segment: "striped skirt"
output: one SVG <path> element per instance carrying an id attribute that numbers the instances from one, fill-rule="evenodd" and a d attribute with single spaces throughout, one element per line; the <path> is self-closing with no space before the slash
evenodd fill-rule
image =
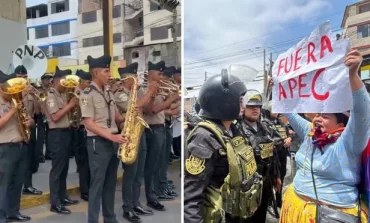
<path id="1" fill-rule="evenodd" d="M 283 202 L 281 210 L 281 216 L 279 222 L 282 223 L 315 223 L 316 209 L 316 205 L 311 202 L 308 202 L 298 197 L 293 188 L 291 184 L 285 192 L 283 198 Z M 358 206 L 354 208 L 338 208 L 339 211 L 357 216 L 358 214 Z M 362 221 L 360 222 L 366 223 L 368 218 L 368 210 L 361 209 Z M 366 207 L 363 204 L 362 207 Z"/>

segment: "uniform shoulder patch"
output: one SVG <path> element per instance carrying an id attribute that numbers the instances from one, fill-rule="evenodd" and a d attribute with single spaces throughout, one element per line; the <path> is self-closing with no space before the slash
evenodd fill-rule
<path id="1" fill-rule="evenodd" d="M 81 100 L 81 106 L 87 106 L 88 105 L 88 101 L 86 97 L 81 97 L 80 102 Z"/>
<path id="2" fill-rule="evenodd" d="M 85 94 L 89 94 L 92 90 L 92 88 L 88 87 L 84 89 L 83 92 Z"/>
<path id="3" fill-rule="evenodd" d="M 204 171 L 205 169 L 205 160 L 195 156 L 192 153 L 186 160 L 185 166 L 188 173 L 189 173 L 193 175 L 198 175 Z"/>
<path id="4" fill-rule="evenodd" d="M 48 99 L 47 104 L 50 108 L 53 108 L 55 105 L 54 100 L 49 100 Z"/>

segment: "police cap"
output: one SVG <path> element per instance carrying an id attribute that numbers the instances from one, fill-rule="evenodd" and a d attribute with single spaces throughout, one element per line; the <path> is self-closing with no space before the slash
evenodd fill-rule
<path id="1" fill-rule="evenodd" d="M 87 58 L 87 61 L 89 65 L 89 69 L 98 68 L 110 68 L 111 60 L 111 56 L 107 55 L 104 55 L 98 58 L 94 58 L 89 55 Z"/>
<path id="2" fill-rule="evenodd" d="M 161 61 L 155 64 L 149 61 L 148 64 L 148 71 L 152 70 L 154 71 L 158 71 L 162 72 L 165 68 L 165 62 L 163 61 Z"/>

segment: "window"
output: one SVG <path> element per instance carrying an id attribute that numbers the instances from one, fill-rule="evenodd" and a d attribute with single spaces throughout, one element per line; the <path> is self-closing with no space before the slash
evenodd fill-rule
<path id="1" fill-rule="evenodd" d="M 43 47 L 39 47 L 45 54 L 48 58 L 49 56 L 49 47 L 47 46 Z"/>
<path id="2" fill-rule="evenodd" d="M 113 18 L 117 18 L 121 17 L 121 5 L 119 5 L 114 7 L 113 6 L 112 16 Z"/>
<path id="3" fill-rule="evenodd" d="M 51 12 L 52 14 L 59 13 L 66 11 L 69 11 L 69 0 L 63 0 L 65 1 L 61 1 L 54 3 L 51 4 Z"/>
<path id="4" fill-rule="evenodd" d="M 150 2 L 150 11 L 154 11 L 161 10 L 161 7 L 158 5 L 152 2 Z"/>
<path id="5" fill-rule="evenodd" d="M 159 27 L 151 28 L 151 39 L 152 41 L 157 40 L 167 39 L 168 37 L 168 27 L 166 26 L 161 26 L 163 27 Z"/>
<path id="6" fill-rule="evenodd" d="M 368 3 L 369 4 L 360 5 L 359 8 L 359 14 L 363 13 L 368 12 L 370 11 L 370 4 Z"/>
<path id="7" fill-rule="evenodd" d="M 48 30 L 48 26 L 41 26 L 43 27 L 39 27 L 35 28 L 35 38 L 38 39 L 44 38 L 49 36 Z"/>
<path id="8" fill-rule="evenodd" d="M 121 33 L 116 33 L 114 34 L 113 35 L 113 43 L 121 43 L 122 41 L 121 35 L 122 37 Z"/>
<path id="9" fill-rule="evenodd" d="M 96 22 L 97 20 L 97 13 L 96 11 L 92 11 L 90 12 L 86 12 L 82 13 L 82 24 L 91 23 Z"/>
<path id="10" fill-rule="evenodd" d="M 132 51 L 132 59 L 139 58 L 139 52 L 138 51 L 134 51 L 133 53 Z"/>
<path id="11" fill-rule="evenodd" d="M 51 25 L 52 31 L 52 36 L 56 36 L 60 35 L 69 34 L 70 32 L 70 22 L 68 22 L 70 21 L 66 22 L 54 24 Z"/>
<path id="12" fill-rule="evenodd" d="M 358 38 L 362 38 L 369 37 L 370 35 L 370 24 L 364 24 L 366 25 L 361 25 L 357 27 L 357 36 Z"/>
<path id="13" fill-rule="evenodd" d="M 160 56 L 161 55 L 161 51 L 153 51 L 152 56 Z"/>
<path id="14" fill-rule="evenodd" d="M 53 55 L 54 57 L 69 56 L 71 55 L 71 44 L 69 43 L 63 43 L 65 44 L 55 45 L 53 47 Z"/>
<path id="15" fill-rule="evenodd" d="M 104 40 L 103 36 L 99 36 L 95 37 L 92 37 L 83 39 L 83 47 L 90 47 L 95 46 L 102 45 L 104 44 Z"/>

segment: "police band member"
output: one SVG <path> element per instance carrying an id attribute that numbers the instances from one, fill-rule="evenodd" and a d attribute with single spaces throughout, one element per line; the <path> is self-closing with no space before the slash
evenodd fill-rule
<path id="1" fill-rule="evenodd" d="M 112 91 L 107 91 L 107 87 L 111 76 L 110 72 L 111 56 L 103 56 L 95 59 L 88 55 L 87 59 L 89 66 L 89 70 L 92 77 L 91 86 L 83 91 L 80 98 L 80 104 L 81 112 L 84 124 L 87 131 L 87 145 L 91 177 L 89 193 L 88 208 L 88 223 L 98 223 L 100 211 L 100 203 L 102 203 L 102 209 L 104 218 L 104 222 L 118 222 L 114 210 L 115 191 L 117 180 L 117 172 L 119 161 L 117 158 L 118 146 L 126 140 L 118 131 L 117 125 L 121 124 L 123 120 L 116 107 Z"/>
<path id="2" fill-rule="evenodd" d="M 162 154 L 160 157 L 160 163 L 161 163 L 158 187 L 156 190 L 160 198 L 164 196 L 174 199 L 178 194 L 170 189 L 175 189 L 172 181 L 169 181 L 167 177 L 168 165 L 170 159 L 171 149 L 173 142 L 173 132 L 172 125 L 174 117 L 173 116 L 177 115 L 180 111 L 181 100 L 176 102 L 171 104 L 171 105 L 168 109 L 164 110 L 165 116 L 165 136 L 164 149 Z M 175 67 L 167 67 L 163 72 L 163 81 L 167 82 L 171 82 L 176 69 Z M 170 92 L 167 92 L 168 96 L 170 96 L 174 93 Z M 166 85 L 163 86 L 166 87 Z"/>
<path id="3" fill-rule="evenodd" d="M 146 150 L 145 133 L 144 131 L 139 145 L 138 157 L 135 162 L 129 165 L 123 164 L 124 171 L 122 185 L 123 217 L 130 222 L 140 222 L 141 220 L 138 215 L 151 215 L 154 213 L 150 210 L 147 210 L 143 208 L 139 201 L 141 186 L 141 180 L 143 179 L 143 175 L 145 163 Z M 131 101 L 130 97 L 134 81 L 131 77 L 138 78 L 137 75 L 138 63 L 133 63 L 124 68 L 118 68 L 121 80 L 119 90 L 114 95 L 115 100 L 117 107 L 121 114 L 125 114 Z M 138 109 L 138 115 L 143 118 L 142 108 L 152 100 L 152 96 L 157 90 L 158 84 L 152 82 L 145 93 L 143 88 L 138 88 L 136 104 L 136 108 Z"/>
<path id="4" fill-rule="evenodd" d="M 4 94 L 1 90 L 0 97 L 0 223 L 4 223 L 8 221 L 28 221 L 32 219 L 29 216 L 23 215 L 19 212 L 20 206 L 22 187 L 24 178 L 25 164 L 25 155 L 27 151 L 27 145 L 22 136 L 19 126 L 19 121 L 17 115 L 17 110 L 20 105 L 17 107 L 14 106 L 11 95 Z M 16 77 L 16 74 L 7 75 L 0 71 L 0 84 L 2 85 L 9 80 Z M 28 127 L 34 125 L 34 120 L 29 116 L 24 124 Z"/>
<path id="5" fill-rule="evenodd" d="M 256 221 L 251 221 L 249 217 L 253 214 L 260 202 L 262 190 L 262 180 L 260 175 L 256 172 L 257 167 L 252 148 L 242 136 L 239 130 L 232 122 L 239 117 L 241 106 L 241 99 L 247 90 L 245 86 L 237 77 L 227 74 L 227 70 L 223 70 L 221 75 L 215 75 L 208 79 L 203 85 L 199 93 L 200 115 L 203 120 L 194 129 L 189 135 L 187 143 L 187 158 L 185 162 L 184 189 L 184 211 L 185 223 L 207 222 L 207 223 L 230 222 L 258 222 Z"/>
<path id="6" fill-rule="evenodd" d="M 179 100 L 180 96 L 178 94 L 168 97 L 165 101 L 163 96 L 159 94 L 153 95 L 154 99 L 147 104 L 144 109 L 144 119 L 149 125 L 151 129 L 145 129 L 147 152 L 145 167 L 145 187 L 147 202 L 148 206 L 156 210 L 164 210 L 165 207 L 158 200 L 172 200 L 173 197 L 158 191 L 161 170 L 160 168 L 162 159 L 159 159 L 164 156 L 165 142 L 165 129 L 164 125 L 165 121 L 165 114 L 164 110 L 169 109 L 172 103 Z M 165 67 L 165 62 L 162 61 L 155 64 L 148 62 L 148 79 L 149 83 L 153 81 L 159 82 L 163 76 L 163 71 Z M 153 188 L 156 190 L 154 194 Z"/>
<path id="7" fill-rule="evenodd" d="M 36 150 L 39 154 L 40 160 L 41 163 L 45 162 L 45 158 L 47 160 L 51 160 L 50 152 L 48 144 L 48 140 L 46 140 L 48 137 L 49 127 L 46 116 L 46 103 L 40 103 L 39 109 L 36 109 L 37 134 L 36 146 Z M 48 91 L 51 86 L 51 82 L 53 77 L 53 75 L 45 73 L 41 77 L 41 87 L 40 92 L 47 94 Z M 45 156 L 44 153 L 44 143 L 45 145 Z"/>
<path id="8" fill-rule="evenodd" d="M 53 87 L 50 88 L 47 95 L 46 111 L 46 115 L 49 127 L 48 139 L 52 161 L 52 165 L 49 178 L 50 194 L 50 202 L 51 206 L 50 211 L 62 214 L 69 214 L 72 212 L 64 206 L 77 204 L 78 201 L 69 199 L 67 192 L 67 185 L 66 181 L 69 167 L 70 144 L 71 136 L 70 124 L 67 113 L 76 106 L 76 99 L 74 98 L 68 102 L 64 87 L 60 83 L 60 79 L 65 76 L 71 74 L 71 70 L 60 70 L 57 66 L 53 79 Z"/>
<path id="9" fill-rule="evenodd" d="M 77 166 L 79 176 L 80 194 L 81 199 L 88 201 L 89 195 L 90 174 L 88 154 L 86 142 L 87 136 L 85 127 L 82 120 L 78 129 L 74 129 L 72 139 L 73 148 L 75 148 L 75 158 Z M 84 90 L 90 86 L 92 78 L 89 72 L 86 72 L 82 70 L 77 70 L 76 74 L 80 79 L 79 85 L 76 89 L 76 94 L 80 97 Z"/>
<path id="10" fill-rule="evenodd" d="M 33 187 L 32 180 L 32 174 L 36 172 L 38 168 L 39 162 L 39 157 L 38 157 L 35 149 L 36 143 L 36 126 L 34 125 L 30 127 L 31 134 L 29 142 L 27 144 L 27 148 L 25 156 L 25 174 L 24 179 L 23 194 L 40 195 L 42 194 L 42 192 Z M 23 102 L 30 117 L 34 117 L 35 111 L 36 106 L 37 108 L 37 102 L 34 97 L 30 93 L 30 88 L 29 88 L 22 92 Z M 14 74 L 18 77 L 28 79 L 27 73 L 27 69 L 22 65 L 15 67 Z"/>
<path id="11" fill-rule="evenodd" d="M 279 162 L 276 153 L 275 142 L 270 133 L 269 127 L 260 122 L 261 115 L 262 99 L 261 95 L 254 95 L 250 97 L 246 94 L 243 99 L 243 108 L 242 119 L 238 122 L 245 138 L 251 143 L 256 157 L 258 173 L 263 176 L 263 192 L 261 204 L 252 218 L 252 222 L 265 222 L 269 200 L 273 195 L 272 187 L 275 186 L 280 191 L 281 185 L 279 170 Z"/>

